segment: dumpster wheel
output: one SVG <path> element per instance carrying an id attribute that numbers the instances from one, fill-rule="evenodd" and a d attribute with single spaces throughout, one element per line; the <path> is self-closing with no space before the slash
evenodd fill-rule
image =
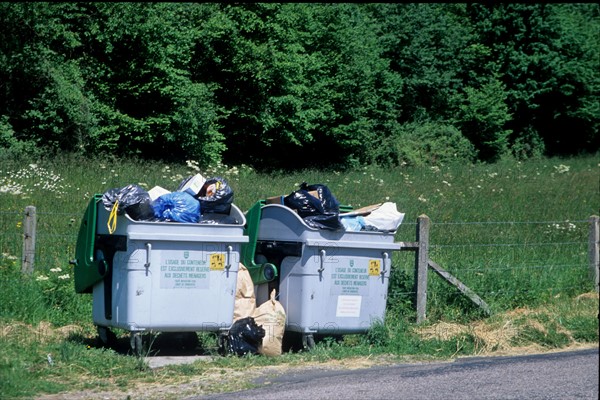
<path id="1" fill-rule="evenodd" d="M 139 332 L 134 331 L 130 332 L 130 346 L 132 351 L 135 356 L 141 356 L 143 353 L 143 342 L 142 333 L 140 332 Z"/>
<path id="2" fill-rule="evenodd" d="M 97 329 L 98 337 L 100 341 L 102 346 L 112 347 L 116 344 L 117 340 L 115 333 L 111 331 L 108 327 L 102 326 L 98 326 L 96 327 Z"/>
<path id="3" fill-rule="evenodd" d="M 309 334 L 302 334 L 302 340 L 303 348 L 310 350 L 314 349 L 315 346 L 315 342 L 314 337 L 312 333 L 307 333 Z"/>

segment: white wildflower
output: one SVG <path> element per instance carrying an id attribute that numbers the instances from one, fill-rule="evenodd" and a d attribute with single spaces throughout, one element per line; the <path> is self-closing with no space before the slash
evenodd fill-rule
<path id="1" fill-rule="evenodd" d="M 2 257 L 8 260 L 17 260 L 17 257 L 12 255 L 8 253 L 2 253 Z"/>

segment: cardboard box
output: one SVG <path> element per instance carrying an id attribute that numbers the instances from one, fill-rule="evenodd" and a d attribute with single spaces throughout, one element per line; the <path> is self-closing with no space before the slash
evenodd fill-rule
<path id="1" fill-rule="evenodd" d="M 206 179 L 200 174 L 196 174 L 181 184 L 177 191 L 186 192 L 193 196 L 197 196 L 206 181 Z"/>
<path id="2" fill-rule="evenodd" d="M 151 189 L 148 192 L 149 195 L 151 200 L 154 201 L 159 197 L 165 194 L 171 193 L 170 192 L 170 191 L 159 186 L 156 186 Z"/>
<path id="3" fill-rule="evenodd" d="M 283 205 L 284 204 L 284 200 L 283 200 L 285 196 L 281 195 L 278 196 L 270 197 L 266 199 L 265 200 L 265 204 L 279 204 Z"/>

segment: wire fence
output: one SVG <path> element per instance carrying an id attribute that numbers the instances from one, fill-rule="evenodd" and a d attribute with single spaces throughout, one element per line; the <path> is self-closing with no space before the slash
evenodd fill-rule
<path id="1" fill-rule="evenodd" d="M 45 273 L 51 269 L 59 267 L 65 270 L 73 268 L 69 265 L 69 260 L 74 258 L 76 244 L 81 216 L 64 213 L 44 212 L 36 212 L 37 222 L 35 236 L 34 269 L 38 272 Z M 24 238 L 24 212 L 7 212 L 0 211 L 0 248 L 2 256 L 11 258 L 21 262 L 23 258 Z"/>
<path id="2" fill-rule="evenodd" d="M 597 290 L 598 261 L 589 255 L 598 251 L 598 238 L 590 234 L 599 222 L 597 218 L 566 221 L 529 221 L 431 222 L 429 238 L 429 258 L 442 267 L 476 293 L 493 308 L 511 308 L 539 302 L 555 296 L 575 296 L 582 293 Z M 37 220 L 35 236 L 34 267 L 36 272 L 43 273 L 58 267 L 65 271 L 72 271 L 69 261 L 74 257 L 81 215 L 52 212 L 40 212 L 36 214 Z M 415 255 L 411 252 L 395 252 L 388 296 L 391 303 L 407 301 L 416 295 L 415 282 Z M 0 211 L 0 248 L 2 257 L 9 257 L 20 262 L 23 258 L 24 212 Z M 430 308 L 465 301 L 456 291 L 448 290 L 447 284 L 430 276 L 428 283 L 428 303 Z M 417 223 L 404 222 L 397 232 L 396 241 L 414 241 Z"/>
<path id="3" fill-rule="evenodd" d="M 592 234 L 597 227 L 598 219 L 593 217 L 579 220 L 527 221 L 431 222 L 429 233 L 429 250 L 428 257 L 482 298 L 494 310 L 502 310 L 542 303 L 551 298 L 574 296 L 587 292 L 598 290 L 598 237 Z M 395 254 L 396 275 L 391 277 L 390 293 L 391 303 L 406 301 L 417 297 L 414 254 Z M 455 288 L 448 287 L 447 282 L 430 275 L 427 280 L 427 309 L 439 309 L 451 304 L 473 305 Z M 416 228 L 416 223 L 402 228 L 401 238 L 406 240 Z"/>

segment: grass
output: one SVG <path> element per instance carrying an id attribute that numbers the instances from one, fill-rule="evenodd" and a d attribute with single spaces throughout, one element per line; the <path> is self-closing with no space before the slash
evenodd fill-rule
<path id="1" fill-rule="evenodd" d="M 598 344 L 598 297 L 589 278 L 588 249 L 589 215 L 598 214 L 598 157 L 534 160 L 526 162 L 503 161 L 492 165 L 446 165 L 437 167 L 384 169 L 368 168 L 352 171 L 297 171 L 293 173 L 260 174 L 247 167 L 214 166 L 200 171 L 193 162 L 175 166 L 145 161 L 65 156 L 37 161 L 0 158 L 0 349 L 0 392 L 4 398 L 23 398 L 75 390 L 133 393 L 139 385 L 156 389 L 156 398 L 179 397 L 162 389 L 183 384 L 195 394 L 248 388 L 248 378 L 261 367 L 290 368 L 316 363 L 351 364 L 439 358 L 520 351 L 560 349 L 574 346 Z M 97 343 L 95 328 L 91 321 L 91 295 L 75 294 L 69 260 L 73 257 L 80 219 L 92 195 L 133 183 L 149 189 L 157 185 L 173 191 L 185 177 L 199 172 L 206 176 L 225 176 L 235 193 L 235 204 L 245 211 L 258 199 L 293 192 L 301 182 L 326 184 L 342 203 L 358 207 L 390 200 L 406 215 L 395 240 L 414 241 L 417 216 L 424 214 L 431 219 L 430 258 L 464 282 L 489 304 L 493 315 L 486 318 L 467 298 L 430 272 L 426 324 L 415 325 L 413 282 L 414 253 L 405 252 L 394 253 L 385 322 L 375 323 L 367 334 L 321 338 L 312 352 L 286 353 L 279 357 L 218 357 L 215 335 L 200 332 L 197 352 L 214 356 L 212 361 L 152 370 L 144 359 L 118 349 L 104 348 Z M 35 273 L 27 277 L 20 274 L 23 210 L 28 205 L 36 205 L 38 219 Z M 222 386 L 223 376 L 234 377 L 227 386 Z M 127 345 L 126 332 L 117 332 L 121 341 Z"/>

